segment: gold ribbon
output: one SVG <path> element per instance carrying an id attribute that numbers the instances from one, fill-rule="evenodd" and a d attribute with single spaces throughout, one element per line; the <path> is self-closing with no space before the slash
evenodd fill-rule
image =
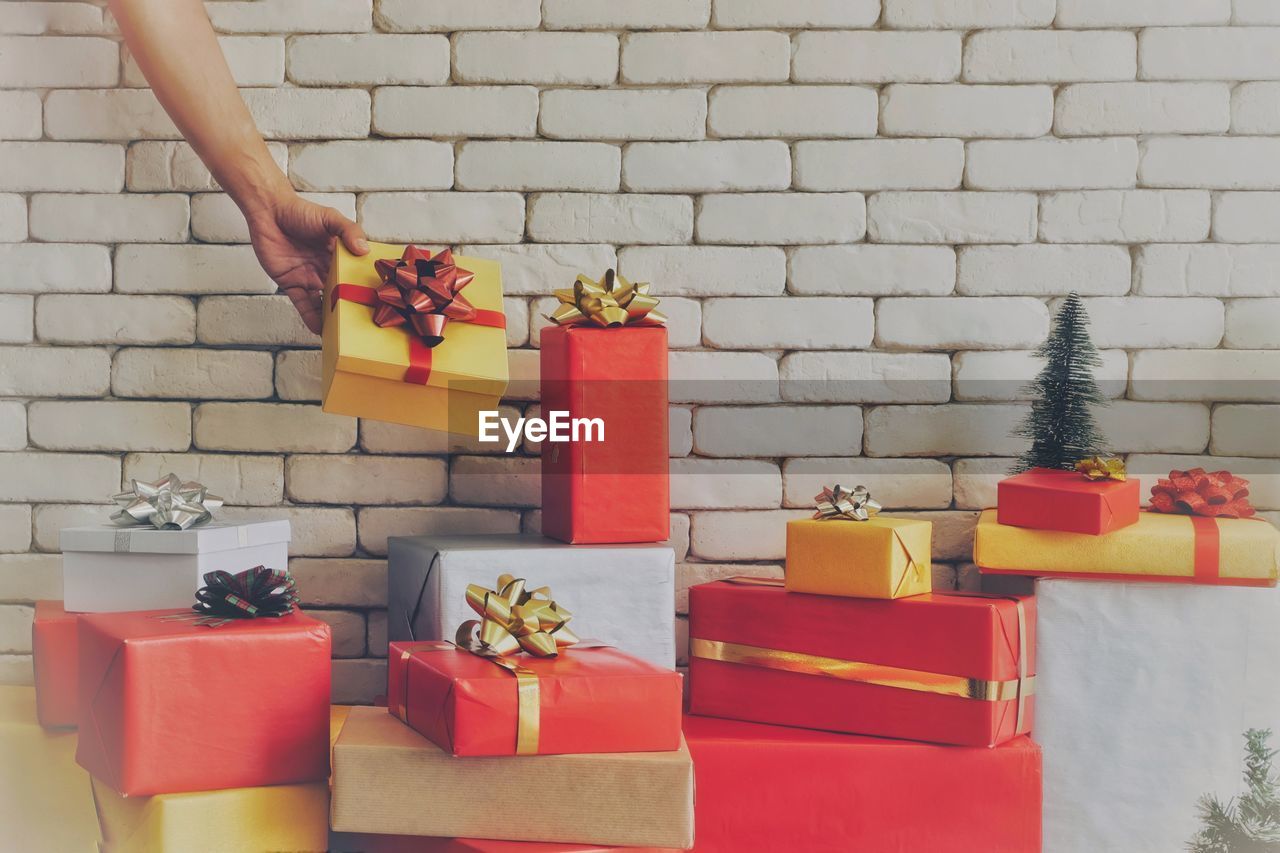
<path id="1" fill-rule="evenodd" d="M 858 485 L 852 491 L 845 489 L 838 484 L 833 487 L 824 487 L 821 493 L 814 497 L 816 509 L 813 518 L 817 520 L 842 520 L 867 521 L 881 511 L 882 505 L 871 497 L 869 490 L 864 486 Z"/>
<path id="2" fill-rule="evenodd" d="M 1103 480 L 1108 479 L 1122 482 L 1128 479 L 1124 460 L 1120 457 L 1105 459 L 1097 455 L 1078 461 L 1073 468 L 1089 480 Z"/>
<path id="3" fill-rule="evenodd" d="M 572 288 L 555 290 L 554 294 L 561 304 L 547 317 L 553 323 L 563 326 L 594 324 L 604 328 L 628 325 L 660 325 L 666 322 L 667 317 L 656 309 L 660 299 L 649 294 L 649 283 L 631 283 L 610 268 L 598 282 L 580 274 Z"/>

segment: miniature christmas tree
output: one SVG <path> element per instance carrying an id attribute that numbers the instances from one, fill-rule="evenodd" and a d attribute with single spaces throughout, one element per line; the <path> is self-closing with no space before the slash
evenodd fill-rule
<path id="1" fill-rule="evenodd" d="M 1103 363 L 1087 331 L 1088 317 L 1079 295 L 1072 293 L 1065 299 L 1054 320 L 1053 329 L 1035 354 L 1047 363 L 1028 389 L 1033 396 L 1032 409 L 1014 434 L 1031 439 L 1032 445 L 1018 460 L 1015 473 L 1032 468 L 1071 469 L 1080 459 L 1105 453 L 1103 438 L 1094 420 L 1091 407 L 1105 404 L 1092 371 Z"/>
<path id="2" fill-rule="evenodd" d="M 1243 796 L 1223 802 L 1213 795 L 1207 795 L 1200 800 L 1199 809 L 1203 827 L 1187 847 L 1191 853 L 1277 853 L 1280 849 L 1280 784 L 1273 772 L 1272 765 L 1277 752 L 1269 748 L 1270 730 L 1251 729 L 1245 733 L 1246 751 L 1244 778 L 1248 790 Z"/>

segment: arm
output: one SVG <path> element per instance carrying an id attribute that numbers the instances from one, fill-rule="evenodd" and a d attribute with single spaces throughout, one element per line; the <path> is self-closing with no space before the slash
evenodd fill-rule
<path id="1" fill-rule="evenodd" d="M 241 97 L 200 0 L 108 0 L 132 54 L 166 112 L 246 218 L 256 256 L 266 272 L 291 299 L 305 323 L 314 333 L 321 330 L 320 294 L 330 261 L 333 239 L 338 238 L 355 254 L 365 254 L 369 248 L 361 228 L 336 210 L 304 200 L 295 191 L 271 157 Z"/>

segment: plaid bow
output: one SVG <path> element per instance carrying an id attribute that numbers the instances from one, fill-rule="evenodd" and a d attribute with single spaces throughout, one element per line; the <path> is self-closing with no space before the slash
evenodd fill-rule
<path id="1" fill-rule="evenodd" d="M 191 609 L 201 615 L 196 624 L 218 627 L 234 619 L 283 616 L 292 612 L 299 599 L 294 578 L 288 571 L 269 569 L 262 565 L 234 574 L 221 570 L 204 574 L 205 585 L 196 592 L 197 601 Z"/>

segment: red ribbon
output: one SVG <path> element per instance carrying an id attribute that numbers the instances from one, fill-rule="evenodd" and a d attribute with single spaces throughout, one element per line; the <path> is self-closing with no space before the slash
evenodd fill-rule
<path id="1" fill-rule="evenodd" d="M 1255 510 L 1247 500 L 1249 494 L 1248 481 L 1238 477 L 1225 470 L 1209 473 L 1200 467 L 1186 471 L 1173 470 L 1167 479 L 1160 479 L 1152 489 L 1150 509 L 1157 512 L 1186 514 L 1211 518 L 1247 518 L 1255 515 Z"/>

